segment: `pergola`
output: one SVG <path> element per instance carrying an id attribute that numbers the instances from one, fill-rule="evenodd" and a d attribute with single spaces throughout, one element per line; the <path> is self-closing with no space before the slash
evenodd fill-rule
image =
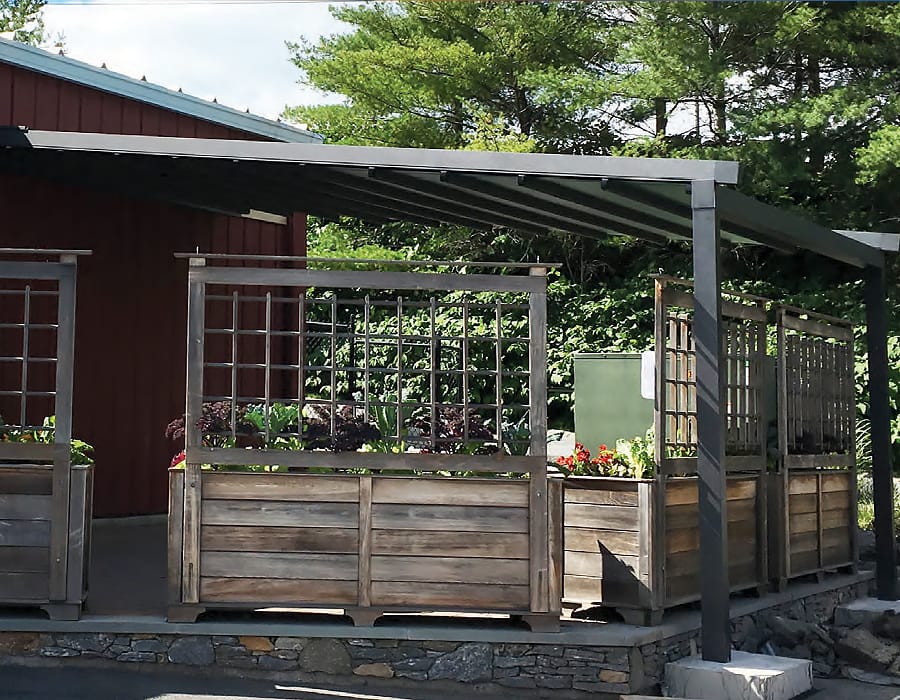
<path id="1" fill-rule="evenodd" d="M 323 218 L 354 217 L 375 224 L 404 220 L 424 225 L 455 224 L 486 230 L 504 226 L 529 233 L 559 230 L 592 237 L 624 234 L 653 242 L 691 241 L 693 249 L 698 445 L 703 657 L 722 662 L 730 659 L 729 602 L 726 543 L 725 480 L 724 382 L 720 250 L 722 242 L 761 244 L 786 253 L 808 250 L 858 269 L 865 285 L 876 529 L 878 597 L 896 600 L 896 556 L 893 544 L 890 418 L 887 384 L 887 321 L 883 247 L 829 229 L 737 193 L 739 166 L 736 162 L 381 148 L 35 131 L 9 128 L 0 130 L 0 171 L 162 200 L 194 208 L 236 215 L 267 213 L 283 216 L 300 210 Z"/>

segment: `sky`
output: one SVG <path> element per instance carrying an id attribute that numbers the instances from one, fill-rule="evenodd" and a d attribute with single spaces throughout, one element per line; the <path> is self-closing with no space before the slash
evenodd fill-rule
<path id="1" fill-rule="evenodd" d="M 106 64 L 109 69 L 137 78 L 144 76 L 151 82 L 207 99 L 217 98 L 219 103 L 275 119 L 287 105 L 333 102 L 339 99 L 296 84 L 301 73 L 291 62 L 285 42 L 346 31 L 347 27 L 330 16 L 327 2 L 219 4 L 164 4 L 147 0 L 102 0 L 73 5 L 60 0 L 51 0 L 44 10 L 44 21 L 51 39 L 61 32 L 65 38 L 65 51 L 69 57 L 96 65 Z"/>

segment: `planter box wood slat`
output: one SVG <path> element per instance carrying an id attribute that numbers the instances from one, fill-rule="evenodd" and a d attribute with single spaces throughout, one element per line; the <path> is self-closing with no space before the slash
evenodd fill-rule
<path id="1" fill-rule="evenodd" d="M 565 481 L 565 557 L 564 598 L 569 605 L 601 605 L 617 609 L 628 621 L 638 624 L 659 623 L 663 609 L 699 599 L 699 535 L 696 477 L 649 480 L 574 477 Z M 765 491 L 759 487 L 763 477 L 757 474 L 729 476 L 727 493 L 729 550 L 731 554 L 729 573 L 732 590 L 758 588 L 766 584 Z"/>
<path id="2" fill-rule="evenodd" d="M 205 608 L 308 607 L 342 607 L 355 619 L 368 621 L 388 610 L 408 611 L 429 610 L 504 612 L 558 619 L 560 582 L 550 585 L 561 573 L 561 543 L 550 554 L 551 568 L 537 577 L 549 587 L 550 610 L 534 610 L 531 514 L 532 485 L 528 479 L 481 479 L 285 473 L 199 472 L 199 550 L 197 558 L 198 600 L 187 601 L 183 585 L 170 590 L 170 618 L 190 619 Z M 179 581 L 190 562 L 185 533 L 185 471 L 170 470 L 170 578 Z M 551 514 L 547 521 L 551 537 L 561 540 L 562 485 L 554 481 L 548 485 Z"/>
<path id="3" fill-rule="evenodd" d="M 53 619 L 77 619 L 87 591 L 87 577 L 91 514 L 91 498 L 93 467 L 72 466 L 70 475 L 68 510 L 63 520 L 54 512 L 53 469 L 45 465 L 2 465 L 0 469 L 0 605 L 37 605 L 44 608 Z M 51 550 L 54 523 L 65 529 L 65 558 L 54 565 Z M 51 597 L 51 580 L 60 581 L 61 596 Z"/>

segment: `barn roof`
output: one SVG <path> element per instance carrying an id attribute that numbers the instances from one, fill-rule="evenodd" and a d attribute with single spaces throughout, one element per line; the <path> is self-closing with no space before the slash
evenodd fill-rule
<path id="1" fill-rule="evenodd" d="M 234 214 L 261 211 L 284 214 L 299 210 L 327 218 L 352 216 L 375 223 L 404 220 L 429 225 L 449 223 L 491 230 L 495 225 L 533 233 L 556 229 L 586 236 L 627 235 L 653 241 L 692 240 L 693 210 L 691 187 L 694 182 L 711 182 L 715 188 L 715 206 L 723 238 L 735 243 L 759 243 L 789 253 L 805 249 L 859 267 L 882 264 L 883 252 L 852 238 L 742 194 L 734 189 L 740 170 L 737 162 L 391 148 L 143 136 L 128 136 L 7 129 L 0 131 L 0 172 L 32 175 L 156 198 L 188 206 Z"/>
<path id="2" fill-rule="evenodd" d="M 275 121 L 177 91 L 140 79 L 136 79 L 110 70 L 14 41 L 0 38 L 0 62 L 74 83 L 185 115 L 282 142 L 321 142 L 325 139 L 320 135 L 279 121 Z"/>

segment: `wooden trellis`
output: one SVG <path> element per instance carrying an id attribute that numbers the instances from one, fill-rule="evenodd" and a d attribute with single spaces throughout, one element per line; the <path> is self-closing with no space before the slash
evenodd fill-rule
<path id="1" fill-rule="evenodd" d="M 845 320 L 788 306 L 776 308 L 778 355 L 778 404 L 779 472 L 772 481 L 774 492 L 771 502 L 779 519 L 776 531 L 781 534 L 771 552 L 778 559 L 771 567 L 781 583 L 792 577 L 855 564 L 857 557 L 856 529 L 855 418 L 854 336 L 852 324 Z"/>
<path id="2" fill-rule="evenodd" d="M 86 593 L 91 511 L 92 467 L 71 465 L 72 400 L 77 256 L 89 251 L 0 249 L 0 300 L 0 408 L 4 421 L 0 446 L 0 605 L 42 606 L 53 619 L 78 619 Z M 55 415 L 54 427 L 42 426 L 43 417 Z"/>
<path id="3" fill-rule="evenodd" d="M 533 627 L 558 629 L 561 579 L 561 484 L 546 477 L 546 277 L 543 265 L 519 275 L 244 268 L 207 265 L 223 256 L 191 255 L 190 259 L 185 469 L 170 473 L 169 562 L 170 620 L 191 620 L 206 608 L 309 607 L 343 608 L 359 624 L 370 623 L 385 611 L 474 610 L 524 615 Z M 261 410 L 265 420 L 249 436 L 239 425 L 242 411 Z M 231 414 L 214 425 L 198 423 L 212 403 L 227 407 Z M 249 464 L 281 470 L 230 473 L 200 467 Z M 360 444 L 350 444 L 343 429 L 350 424 L 375 431 Z M 269 423 L 272 407 L 293 416 L 284 424 Z M 253 451 L 238 443 L 248 437 L 255 439 Z M 499 472 L 528 478 L 491 478 Z"/>
<path id="4" fill-rule="evenodd" d="M 696 360 L 693 333 L 693 297 L 689 290 L 692 283 L 668 277 L 657 277 L 655 281 L 656 414 L 655 425 L 656 461 L 662 474 L 689 474 L 696 472 L 697 429 Z M 722 409 L 725 418 L 726 440 L 726 469 L 730 471 L 749 471 L 764 470 L 766 462 L 766 421 L 763 388 L 766 347 L 766 318 L 765 299 L 728 292 L 729 298 L 721 301 L 724 331 L 722 363 L 725 377 L 726 401 Z"/>

